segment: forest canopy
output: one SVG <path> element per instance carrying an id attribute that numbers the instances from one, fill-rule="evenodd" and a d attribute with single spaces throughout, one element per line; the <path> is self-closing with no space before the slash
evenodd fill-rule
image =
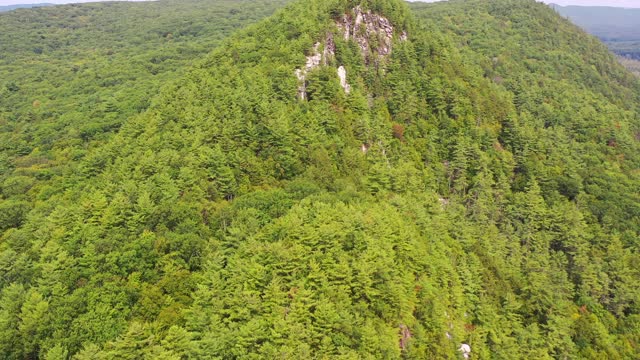
<path id="1" fill-rule="evenodd" d="M 603 44 L 535 0 L 456 0 L 431 4 L 405 3 L 397 0 L 199 1 L 61 5 L 0 14 L 0 358 L 12 359 L 463 359 L 634 359 L 640 350 L 640 125 L 640 81 L 621 66 Z"/>

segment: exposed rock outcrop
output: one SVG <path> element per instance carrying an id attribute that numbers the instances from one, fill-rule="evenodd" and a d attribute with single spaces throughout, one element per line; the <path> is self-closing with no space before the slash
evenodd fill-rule
<path id="1" fill-rule="evenodd" d="M 347 74 L 346 70 L 344 66 L 340 66 L 338 69 L 338 78 L 339 76 L 341 86 L 344 90 L 346 94 L 350 94 L 351 86 L 348 84 L 347 79 Z"/>
<path id="2" fill-rule="evenodd" d="M 412 336 L 410 329 L 405 325 L 403 324 L 404 325 L 400 325 L 400 336 L 401 334 L 400 343 L 400 348 L 404 351 L 406 350 L 408 343 Z"/>
<path id="3" fill-rule="evenodd" d="M 464 359 L 470 359 L 471 349 L 470 345 L 466 344 L 463 343 L 458 350 L 459 351 L 462 353 Z"/>
<path id="4" fill-rule="evenodd" d="M 295 73 L 301 85 L 298 88 L 298 95 L 302 100 L 306 100 L 306 86 L 307 88 L 306 78 L 307 74 L 313 69 L 318 67 L 321 64 L 323 56 L 319 53 L 319 49 L 321 44 L 319 42 L 314 45 L 313 51 L 310 55 L 306 57 L 306 63 L 304 69 L 296 69 Z"/>
<path id="5" fill-rule="evenodd" d="M 376 54 L 379 56 L 386 56 L 391 54 L 394 29 L 390 21 L 386 18 L 370 11 L 365 11 L 359 6 L 353 9 L 353 15 L 347 14 L 343 15 L 342 19 L 337 22 L 337 26 L 342 33 L 345 40 L 353 40 L 358 43 L 363 56 L 367 62 L 373 60 L 371 55 Z"/>
<path id="6" fill-rule="evenodd" d="M 345 41 L 355 41 L 358 45 L 366 64 L 374 63 L 377 67 L 380 61 L 391 54 L 394 34 L 394 27 L 388 19 L 369 10 L 365 12 L 359 5 L 349 13 L 336 20 L 336 25 Z M 295 73 L 300 83 L 298 90 L 298 97 L 303 100 L 307 100 L 308 73 L 319 66 L 327 66 L 335 55 L 336 49 L 333 34 L 329 33 L 323 43 L 318 42 L 314 45 L 312 53 L 306 57 L 307 61 L 304 68 L 295 70 Z M 351 92 L 351 87 L 347 80 L 347 69 L 341 64 L 337 69 L 337 71 L 341 86 L 347 95 Z M 407 34 L 404 30 L 400 35 L 400 41 L 407 41 Z M 323 51 L 319 52 L 322 45 Z"/>
<path id="7" fill-rule="evenodd" d="M 336 47 L 333 37 L 333 34 L 329 33 L 326 38 L 323 54 L 322 61 L 323 59 L 323 65 L 327 65 L 330 58 L 335 57 Z"/>

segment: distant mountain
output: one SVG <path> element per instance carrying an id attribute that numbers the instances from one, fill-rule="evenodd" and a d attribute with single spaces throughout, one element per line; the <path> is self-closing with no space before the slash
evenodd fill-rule
<path id="1" fill-rule="evenodd" d="M 568 18 L 586 31 L 598 37 L 603 41 L 607 43 L 611 50 L 620 55 L 636 59 L 640 59 L 640 9 L 612 7 L 568 6 L 563 6 L 552 4 L 551 7 L 555 9 L 561 15 Z"/>
<path id="2" fill-rule="evenodd" d="M 581 27 L 604 40 L 615 41 L 623 41 L 636 40 L 640 39 L 640 9 L 634 9 L 610 7 L 567 6 L 561 6 L 553 4 L 552 7 L 557 10 L 560 14 L 568 18 Z"/>
<path id="3" fill-rule="evenodd" d="M 0 12 L 4 12 L 23 8 L 32 8 L 37 7 L 52 6 L 56 4 L 48 3 L 39 3 L 37 4 L 18 4 L 12 5 L 0 6 Z"/>

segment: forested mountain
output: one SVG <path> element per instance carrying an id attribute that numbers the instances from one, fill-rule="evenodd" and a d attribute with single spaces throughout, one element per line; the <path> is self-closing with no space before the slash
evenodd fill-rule
<path id="1" fill-rule="evenodd" d="M 12 11 L 13 10 L 20 9 L 24 9 L 38 7 L 51 6 L 55 4 L 47 3 L 39 3 L 37 4 L 24 4 L 8 5 L 0 6 L 0 12 Z"/>
<path id="2" fill-rule="evenodd" d="M 601 6 L 568 6 L 552 5 L 560 14 L 570 19 L 591 33 L 605 40 L 619 41 L 640 40 L 640 29 L 637 24 L 640 22 L 640 9 L 632 8 L 611 7 Z"/>
<path id="3" fill-rule="evenodd" d="M 80 4 L 17 11 L 0 15 L 0 183 L 12 174 L 19 193 L 49 180 L 54 174 L 73 173 L 69 165 L 84 157 L 89 149 L 99 146 L 114 133 L 126 119 L 145 110 L 162 85 L 177 77 L 202 56 L 206 55 L 231 33 L 271 14 L 286 2 L 279 0 L 252 1 L 247 0 L 181 1 L 142 2 L 120 2 Z"/>
<path id="4" fill-rule="evenodd" d="M 219 43 L 226 30 L 209 18 L 220 3 L 233 6 L 229 29 L 251 21 L 281 4 L 267 1 L 259 11 L 252 1 L 83 5 L 63 8 L 70 12 L 46 30 L 30 22 L 0 18 L 1 34 L 15 43 L 2 50 L 2 153 L 0 213 L 0 357 L 13 359 L 459 359 L 635 359 L 640 351 L 640 254 L 640 82 L 617 63 L 605 46 L 535 0 L 456 0 L 434 4 L 406 4 L 397 0 L 300 0 Z M 205 19 L 181 46 L 194 45 L 197 51 L 183 53 L 175 43 L 181 19 Z M 133 15 L 127 24 L 123 8 L 153 6 L 159 13 L 148 18 Z M 123 21 L 117 31 L 128 37 L 112 36 L 96 24 L 110 16 Z M 48 64 L 68 58 L 78 62 L 78 69 L 56 73 Z M 15 35 L 26 30 L 47 44 L 39 48 Z M 19 60 L 22 56 L 43 69 L 34 78 Z M 152 62 L 166 52 L 177 60 Z M 21 13 L 36 16 L 59 7 Z M 197 60 L 207 49 L 200 44 L 220 45 Z M 101 80 L 116 79 L 111 89 Z M 102 61 L 110 71 L 95 70 Z M 160 10 L 175 5 L 174 13 Z"/>
<path id="5" fill-rule="evenodd" d="M 620 55 L 633 59 L 640 60 L 640 9 L 630 8 L 587 6 L 566 6 L 552 5 L 563 16 L 567 17 L 590 33 L 598 37 L 610 46 L 611 50 Z"/>

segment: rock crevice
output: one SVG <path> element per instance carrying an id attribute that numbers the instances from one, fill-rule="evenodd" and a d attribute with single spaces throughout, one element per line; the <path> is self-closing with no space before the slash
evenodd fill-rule
<path id="1" fill-rule="evenodd" d="M 366 64 L 374 63 L 377 67 L 381 60 L 389 56 L 392 51 L 394 27 L 388 19 L 369 10 L 365 11 L 358 5 L 349 13 L 336 20 L 336 25 L 345 41 L 353 41 L 357 43 Z M 320 42 L 315 43 L 311 54 L 307 56 L 304 68 L 294 70 L 299 81 L 298 96 L 301 100 L 307 100 L 308 73 L 317 67 L 329 65 L 331 59 L 335 57 L 336 49 L 333 34 L 329 33 L 324 40 L 324 44 Z M 347 69 L 341 64 L 337 69 L 337 74 L 340 80 L 340 85 L 348 95 L 352 88 L 347 81 Z M 400 41 L 406 41 L 408 36 L 404 30 L 400 35 Z M 319 52 L 322 45 L 323 51 Z"/>
<path id="2" fill-rule="evenodd" d="M 352 40 L 357 43 L 365 60 L 370 61 L 373 55 L 386 56 L 391 53 L 393 40 L 394 28 L 390 21 L 386 18 L 370 11 L 365 11 L 359 6 L 352 10 L 352 14 L 344 14 L 340 20 L 336 21 L 337 26 L 346 41 Z M 403 32 L 402 38 L 406 38 L 406 33 Z"/>

